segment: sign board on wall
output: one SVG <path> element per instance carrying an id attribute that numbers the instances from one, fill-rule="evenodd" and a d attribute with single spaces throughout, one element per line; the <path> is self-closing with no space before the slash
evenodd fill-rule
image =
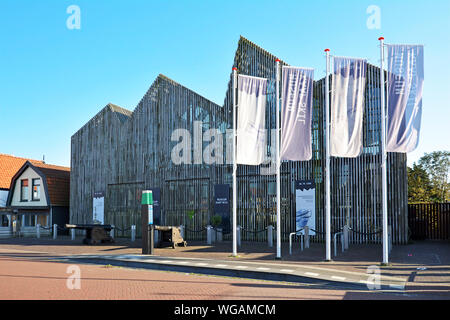
<path id="1" fill-rule="evenodd" d="M 95 192 L 93 198 L 93 223 L 96 224 L 104 224 L 104 193 L 102 192 Z"/>
<path id="2" fill-rule="evenodd" d="M 220 215 L 222 218 L 222 227 L 224 233 L 229 233 L 231 228 L 230 227 L 230 186 L 227 184 L 218 184 L 214 186 L 214 211 L 216 215 Z"/>
<path id="3" fill-rule="evenodd" d="M 315 232 L 310 230 L 316 228 L 315 224 L 316 220 L 315 199 L 315 184 L 314 180 L 295 180 L 296 200 L 296 230 L 299 230 L 307 226 L 310 228 L 309 235 L 315 235 Z"/>

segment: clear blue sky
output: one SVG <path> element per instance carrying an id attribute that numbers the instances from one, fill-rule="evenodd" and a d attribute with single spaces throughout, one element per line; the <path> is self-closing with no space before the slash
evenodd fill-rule
<path id="1" fill-rule="evenodd" d="M 425 45 L 425 84 L 423 102 L 422 132 L 418 149 L 408 155 L 408 163 L 415 161 L 425 152 L 437 150 L 450 150 L 450 35 L 450 1 L 375 1 L 270 1 L 256 0 L 252 1 L 212 0 L 208 1 L 98 0 L 28 0 L 0 0 L 0 153 L 39 159 L 44 155 L 48 163 L 70 166 L 70 137 L 110 101 L 132 111 L 158 74 L 162 73 L 222 106 L 231 67 L 239 36 L 244 36 L 292 65 L 315 68 L 315 79 L 323 77 L 325 68 L 324 49 L 330 48 L 332 54 L 368 58 L 370 63 L 379 64 L 378 36 L 383 35 L 388 43 L 416 43 Z M 67 7 L 74 4 L 81 8 L 81 30 L 70 30 L 66 27 Z M 370 4 L 381 8 L 381 29 L 368 29 L 365 21 L 370 17 L 365 11 Z"/>

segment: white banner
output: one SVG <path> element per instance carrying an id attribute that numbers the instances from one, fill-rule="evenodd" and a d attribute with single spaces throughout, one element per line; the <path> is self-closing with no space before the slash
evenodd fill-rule
<path id="1" fill-rule="evenodd" d="M 238 75 L 238 95 L 237 143 L 236 161 L 238 164 L 255 165 L 263 164 L 266 154 L 266 141 L 265 118 L 266 101 L 267 79 L 241 75 Z"/>
<path id="2" fill-rule="evenodd" d="M 400 152 L 405 153 L 413 151 L 418 146 L 421 122 L 422 106 L 422 96 L 424 76 L 424 65 L 423 46 L 419 45 L 386 45 L 388 53 L 388 114 L 386 143 L 386 152 Z"/>
<path id="3" fill-rule="evenodd" d="M 280 156 L 281 160 L 306 161 L 312 159 L 312 150 L 311 131 L 313 87 L 314 73 L 314 69 L 309 69 L 283 66 L 282 71 L 282 79 L 283 83 L 282 88 L 281 123 L 281 139 Z"/>
<path id="4" fill-rule="evenodd" d="M 101 192 L 95 192 L 93 198 L 93 223 L 96 224 L 104 224 L 104 194 Z"/>
<path id="5" fill-rule="evenodd" d="M 315 182 L 312 180 L 299 180 L 295 181 L 296 197 L 296 231 L 302 229 L 306 226 L 310 227 L 309 228 L 309 235 L 315 235 L 316 222 L 315 212 L 316 214 L 315 198 L 316 194 L 315 189 Z M 304 234 L 304 230 L 297 233 Z"/>
<path id="6" fill-rule="evenodd" d="M 337 157 L 358 157 L 362 151 L 364 98 L 365 91 L 366 71 L 366 60 L 342 57 L 334 57 L 334 72 L 332 84 L 332 91 L 330 121 L 331 128 L 330 133 L 330 155 Z"/>

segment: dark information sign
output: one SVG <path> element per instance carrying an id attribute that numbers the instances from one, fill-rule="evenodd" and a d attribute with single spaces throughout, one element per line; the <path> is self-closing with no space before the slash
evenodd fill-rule
<path id="1" fill-rule="evenodd" d="M 214 187 L 214 210 L 216 215 L 220 215 L 222 218 L 222 223 L 223 233 L 229 233 L 231 228 L 230 225 L 230 186 L 227 184 L 216 184 Z"/>

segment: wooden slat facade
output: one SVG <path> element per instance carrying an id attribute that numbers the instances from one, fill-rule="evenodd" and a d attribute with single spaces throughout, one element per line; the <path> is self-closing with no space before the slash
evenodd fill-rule
<path id="1" fill-rule="evenodd" d="M 408 204 L 408 210 L 410 235 L 412 240 L 450 240 L 450 203 L 412 203 Z"/>
<path id="2" fill-rule="evenodd" d="M 216 104 L 160 74 L 133 112 L 111 105 L 107 106 L 72 137 L 71 187 L 71 223 L 88 223 L 92 217 L 92 197 L 94 192 L 105 192 L 105 215 L 106 223 L 114 224 L 121 229 L 127 229 L 133 224 L 137 224 L 137 234 L 140 235 L 140 195 L 144 188 L 161 188 L 161 204 L 165 224 L 170 225 L 184 224 L 188 230 L 199 230 L 208 224 L 214 212 L 214 184 L 232 184 L 232 164 L 215 165 L 197 164 L 173 164 L 170 157 L 172 149 L 177 143 L 169 140 L 174 129 L 183 128 L 194 133 L 194 121 L 203 121 L 203 131 L 216 127 L 223 133 L 232 128 L 231 75 L 223 107 Z M 343 228 L 347 218 L 352 229 L 362 232 L 373 232 L 381 229 L 380 107 L 379 68 L 368 65 L 364 121 L 364 153 L 356 159 L 331 158 L 331 193 L 332 230 Z M 313 144 L 313 159 L 305 162 L 283 162 L 281 169 L 281 215 L 283 239 L 287 241 L 287 234 L 295 230 L 295 198 L 294 181 L 300 179 L 314 179 L 316 183 L 316 227 L 318 231 L 324 231 L 324 112 L 324 78 L 314 83 Z M 256 166 L 238 165 L 238 224 L 249 230 L 261 230 L 270 225 L 275 225 L 276 215 L 275 175 L 262 175 L 263 170 L 267 170 L 268 165 Z M 406 243 L 408 239 L 406 155 L 388 153 L 388 193 L 389 223 L 393 226 L 394 243 Z M 269 78 L 266 118 L 266 129 L 275 129 L 275 57 L 241 36 L 233 64 L 241 74 Z M 355 243 L 381 242 L 381 235 L 362 235 L 351 232 L 351 241 Z M 266 241 L 266 232 L 257 233 L 243 232 L 243 240 Z M 186 231 L 187 240 L 207 238 L 205 232 Z M 275 152 L 269 133 L 268 155 Z M 312 241 L 324 241 L 323 235 L 317 234 Z M 193 219 L 189 219 L 188 213 L 191 209 L 195 211 Z M 231 157 L 224 147 L 224 160 Z"/>

